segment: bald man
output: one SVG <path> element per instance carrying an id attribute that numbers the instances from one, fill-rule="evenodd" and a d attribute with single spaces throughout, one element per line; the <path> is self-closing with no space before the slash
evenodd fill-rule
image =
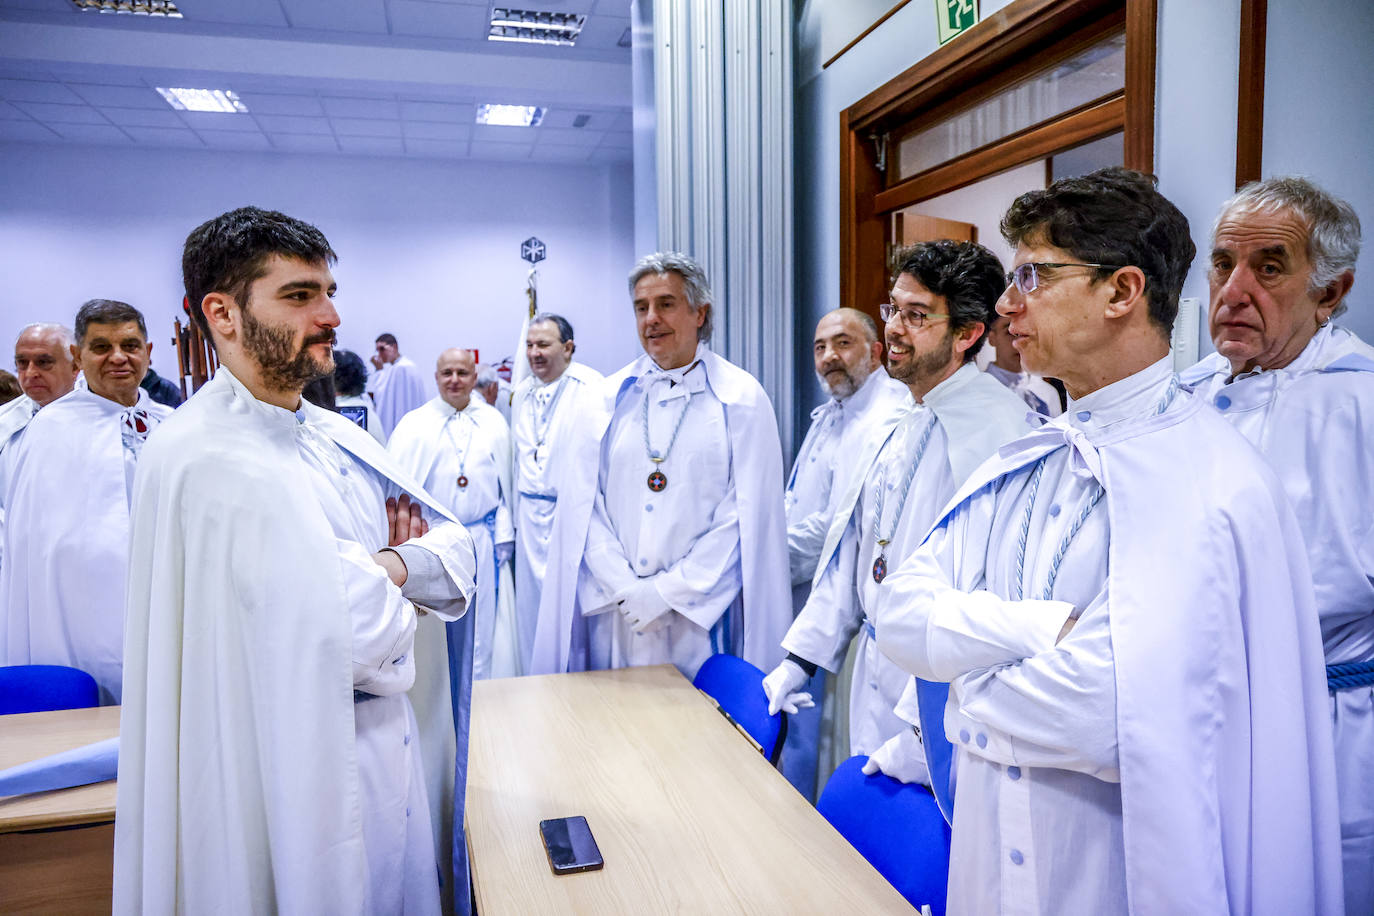
<path id="1" fill-rule="evenodd" d="M 519 674 L 514 626 L 514 596 L 509 562 L 514 550 L 514 528 L 510 511 L 512 457 L 508 424 L 498 411 L 474 392 L 478 372 L 472 351 L 454 348 L 445 350 L 437 359 L 435 377 L 439 395 L 401 418 L 388 442 L 388 450 L 467 528 L 473 540 L 478 563 L 473 678 Z"/>

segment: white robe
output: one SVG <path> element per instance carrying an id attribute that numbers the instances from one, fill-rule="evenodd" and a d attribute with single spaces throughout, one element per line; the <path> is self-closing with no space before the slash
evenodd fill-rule
<path id="1" fill-rule="evenodd" d="M 409 357 L 400 356 L 393 362 L 386 365 L 370 379 L 368 390 L 372 392 L 375 408 L 385 434 L 389 437 L 405 414 L 423 405 L 427 399 L 427 383 L 425 375 Z"/>
<path id="2" fill-rule="evenodd" d="M 135 457 L 123 444 L 122 425 L 126 408 L 81 386 L 49 404 L 29 422 L 15 452 L 5 503 L 7 519 L 3 568 L 0 572 L 0 595 L 4 603 L 4 626 L 0 628 L 0 664 L 64 664 L 85 671 L 97 680 L 102 704 L 119 703 L 121 694 L 124 589 L 127 569 L 130 486 Z M 172 409 L 153 402 L 141 388 L 135 405 L 155 420 L 172 414 Z"/>
<path id="3" fill-rule="evenodd" d="M 1049 417 L 1057 416 L 1062 412 L 1058 392 L 1040 376 L 1027 372 L 1013 372 L 1001 368 L 990 362 L 984 371 L 1012 391 L 1032 409 Z"/>
<path id="4" fill-rule="evenodd" d="M 8 481 L 12 473 L 14 460 L 18 450 L 17 446 L 27 425 L 39 408 L 37 404 L 25 395 L 21 395 L 0 408 L 0 566 L 3 562 L 3 530 L 5 513 L 3 501 L 8 488 Z"/>
<path id="5" fill-rule="evenodd" d="M 646 664 L 674 661 L 690 676 L 711 651 L 731 652 L 768 671 L 782 660 L 779 641 L 790 619 L 781 451 L 773 409 L 757 380 L 701 345 L 697 352 L 700 364 L 677 389 L 707 383 L 692 396 L 683 430 L 662 469 L 670 481 L 663 492 L 650 492 L 645 481 L 655 466 L 646 455 L 641 422 L 646 374 L 657 367 L 645 355 L 603 382 L 601 403 L 581 423 L 558 482 L 560 497 L 536 636 L 534 673 L 586 670 L 595 663 Z M 676 616 L 656 632 L 634 637 L 613 604 L 615 591 L 648 575 Z M 673 393 L 665 382 L 655 386 L 650 435 L 660 451 L 666 447 L 685 392 Z"/>
<path id="6" fill-rule="evenodd" d="M 592 410 L 603 376 L 594 369 L 573 361 L 559 378 L 546 386 L 530 374 L 516 387 L 512 400 L 514 480 L 513 492 L 516 535 L 515 575 L 516 621 L 522 671 L 529 670 L 557 503 L 557 479 L 577 423 Z M 541 409 L 535 393 L 550 388 L 550 405 Z M 543 445 L 538 445 L 542 433 Z"/>
<path id="7" fill-rule="evenodd" d="M 1343 328 L 1330 326 L 1319 331 L 1289 366 L 1247 375 L 1227 384 L 1232 371 L 1224 358 L 1214 353 L 1182 375 L 1265 455 L 1280 478 L 1303 533 L 1311 566 L 1327 664 L 1374 660 L 1374 348 Z M 1336 753 L 1338 796 L 1340 801 L 1347 913 L 1374 913 L 1374 685 L 1333 692 L 1329 698 Z"/>
<path id="8" fill-rule="evenodd" d="M 508 563 L 496 563 L 496 547 L 513 544 L 514 532 L 509 505 L 511 461 L 509 431 L 498 411 L 475 394 L 461 413 L 438 396 L 402 418 L 390 437 L 387 451 L 466 527 L 472 538 L 478 561 L 473 678 L 480 679 L 520 674 L 516 648 L 513 587 Z M 467 477 L 467 487 L 458 486 L 459 476 Z"/>
<path id="9" fill-rule="evenodd" d="M 471 541 L 459 525 L 440 523 L 444 512 L 367 434 L 337 415 L 304 402 L 296 413 L 259 402 L 223 368 L 149 440 L 135 486 L 126 643 L 128 654 L 116 820 L 114 908 L 115 913 L 230 912 L 412 913 L 438 911 L 439 890 L 414 718 L 404 692 L 416 678 L 415 611 L 370 555 L 387 542 L 383 496 L 407 491 L 429 508 L 436 526 L 415 544 L 434 553 L 467 602 L 473 593 Z M 358 703 L 356 689 L 375 696 Z"/>
<path id="10" fill-rule="evenodd" d="M 871 572 L 880 553 L 891 572 L 917 548 L 960 483 L 996 449 L 1027 430 L 1026 406 L 1019 398 L 969 363 L 928 392 L 920 406 L 909 397 L 874 425 L 845 478 L 845 489 L 837 501 L 811 596 L 783 640 L 783 648 L 832 672 L 839 671 L 852 639 L 858 636 L 854 674 L 849 690 L 849 754 L 868 755 L 908 725 L 893 713 L 910 676 L 879 653 L 872 639 L 871 622 L 886 591 Z M 933 419 L 935 425 L 913 478 L 902 515 L 896 518 L 904 474 L 911 465 L 924 432 Z M 882 533 L 891 543 L 880 549 L 874 515 L 880 486 L 883 509 Z"/>
<path id="11" fill-rule="evenodd" d="M 966 481 L 926 543 L 892 576 L 876 625 L 879 648 L 904 669 L 924 679 L 919 693 L 924 744 L 937 800 L 953 823 L 949 913 L 1339 913 L 1339 854 L 1330 732 L 1321 721 L 1326 689 L 1306 558 L 1296 544 L 1296 524 L 1278 483 L 1250 446 L 1209 408 L 1183 390 L 1158 414 L 1172 376 L 1167 359 L 1072 403 L 1065 415 L 1003 448 Z M 1066 551 L 1049 601 L 1042 594 L 1066 536 L 1082 514 L 1097 481 L 1106 492 Z M 1044 472 L 1029 524 L 1025 514 L 1032 469 L 1044 457 Z M 1060 643 L 1055 638 L 1074 608 L 1080 620 Z M 1017 571 L 1020 531 L 1027 531 L 1024 574 Z"/>

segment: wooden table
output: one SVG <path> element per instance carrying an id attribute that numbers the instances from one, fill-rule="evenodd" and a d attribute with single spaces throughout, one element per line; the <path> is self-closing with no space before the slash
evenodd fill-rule
<path id="1" fill-rule="evenodd" d="M 504 914 L 787 913 L 912 913 L 911 907 L 672 665 L 622 670 L 483 681 L 474 684 L 466 817 L 478 910 L 484 916 Z M 552 875 L 537 827 L 541 819 L 585 815 L 606 862 L 603 870 L 562 876 Z"/>
<path id="2" fill-rule="evenodd" d="M 0 797 L 0 913 L 109 913 L 112 888 L 113 841 L 116 783 L 112 781 L 26 796 Z M 120 707 L 96 708 L 0 716 L 0 769 L 118 735 Z"/>

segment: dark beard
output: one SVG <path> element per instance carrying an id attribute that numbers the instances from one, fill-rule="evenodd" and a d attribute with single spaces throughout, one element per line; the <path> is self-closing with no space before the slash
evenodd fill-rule
<path id="1" fill-rule="evenodd" d="M 912 379 L 928 378 L 935 375 L 945 369 L 953 358 L 954 348 L 954 336 L 952 331 L 947 331 L 940 346 L 935 349 L 917 357 L 911 364 L 910 370 L 901 376 L 889 372 L 895 380 L 905 383 Z"/>
<path id="2" fill-rule="evenodd" d="M 319 361 L 307 350 L 312 344 L 326 342 L 333 343 L 335 338 L 332 330 L 306 338 L 298 349 L 294 350 L 291 330 L 258 321 L 245 306 L 241 310 L 243 326 L 243 347 L 259 366 L 263 382 L 270 390 L 298 392 L 308 383 L 331 373 L 334 369 L 332 353 L 325 361 Z"/>

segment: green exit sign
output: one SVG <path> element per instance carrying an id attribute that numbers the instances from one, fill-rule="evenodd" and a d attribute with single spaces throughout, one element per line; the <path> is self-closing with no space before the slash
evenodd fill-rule
<path id="1" fill-rule="evenodd" d="M 968 29 L 978 21 L 978 0 L 935 0 L 939 43 L 942 45 Z"/>

